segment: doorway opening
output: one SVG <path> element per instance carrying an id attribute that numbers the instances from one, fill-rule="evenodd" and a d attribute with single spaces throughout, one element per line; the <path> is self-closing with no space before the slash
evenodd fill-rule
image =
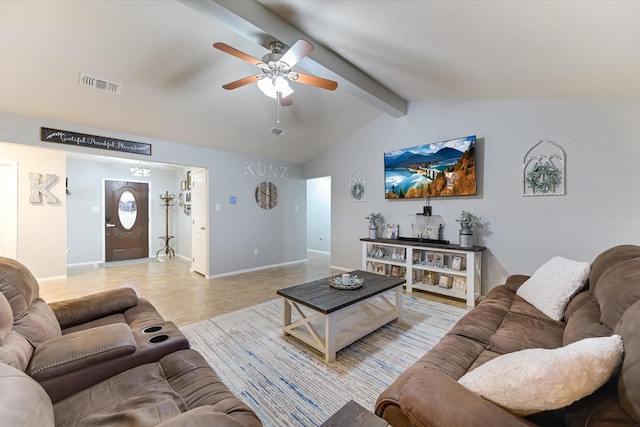
<path id="1" fill-rule="evenodd" d="M 331 251 L 331 176 L 311 179 L 307 179 L 307 250 L 313 252 L 330 255 Z"/>

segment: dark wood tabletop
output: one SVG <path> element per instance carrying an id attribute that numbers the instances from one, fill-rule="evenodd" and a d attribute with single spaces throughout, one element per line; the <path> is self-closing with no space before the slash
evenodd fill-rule
<path id="1" fill-rule="evenodd" d="M 309 307 L 324 314 L 330 313 L 394 288 L 404 283 L 406 279 L 399 277 L 391 277 L 363 271 L 359 270 L 349 272 L 350 275 L 356 275 L 364 280 L 364 284 L 361 288 L 353 290 L 342 290 L 334 288 L 329 285 L 329 278 L 326 278 L 278 290 L 277 294 L 288 299 Z"/>

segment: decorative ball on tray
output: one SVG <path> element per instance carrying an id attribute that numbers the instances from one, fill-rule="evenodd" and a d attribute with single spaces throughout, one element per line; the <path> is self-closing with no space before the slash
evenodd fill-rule
<path id="1" fill-rule="evenodd" d="M 336 276 L 329 278 L 329 285 L 334 288 L 344 290 L 352 290 L 361 288 L 363 285 L 363 279 L 355 275 L 351 276 L 347 274 L 344 274 L 340 276 Z"/>

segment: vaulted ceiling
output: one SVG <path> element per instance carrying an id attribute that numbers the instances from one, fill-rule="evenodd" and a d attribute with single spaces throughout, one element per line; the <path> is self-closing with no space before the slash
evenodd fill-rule
<path id="1" fill-rule="evenodd" d="M 290 162 L 305 163 L 381 113 L 401 118 L 412 101 L 453 101 L 482 99 L 640 97 L 640 1 L 470 1 L 242 0 L 168 0 L 38 1 L 4 0 L 0 2 L 0 111 L 230 151 L 250 153 Z M 227 92 L 221 85 L 259 72 L 255 66 L 212 48 L 213 42 L 223 42 L 259 59 L 267 53 L 268 41 L 278 40 L 289 46 L 302 37 L 312 42 L 317 48 L 293 69 L 338 81 L 338 88 L 333 92 L 293 82 L 293 106 L 279 108 L 276 101 L 263 95 L 254 84 Z M 122 85 L 117 95 L 79 85 L 81 72 Z M 271 133 L 273 128 L 285 131 L 280 137 Z"/>

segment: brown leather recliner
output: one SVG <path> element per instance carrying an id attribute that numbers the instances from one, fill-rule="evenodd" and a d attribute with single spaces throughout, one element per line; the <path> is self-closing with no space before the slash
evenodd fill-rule
<path id="1" fill-rule="evenodd" d="M 199 353 L 189 349 L 189 343 L 173 323 L 164 321 L 149 302 L 138 298 L 132 289 L 121 289 L 48 305 L 38 296 L 38 283 L 23 265 L 14 260 L 0 257 L 0 418 L 9 425 L 55 425 L 75 426 L 86 425 L 134 425 L 138 426 L 183 425 L 261 426 L 258 417 L 226 387 Z M 21 405 L 11 405 L 9 397 L 20 397 Z"/>

